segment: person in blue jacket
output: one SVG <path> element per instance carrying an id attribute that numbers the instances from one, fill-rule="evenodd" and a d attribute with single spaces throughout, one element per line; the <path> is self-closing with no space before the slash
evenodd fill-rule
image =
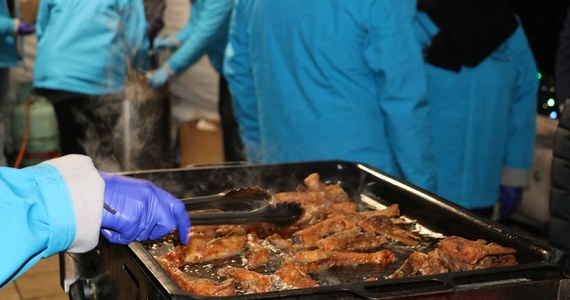
<path id="1" fill-rule="evenodd" d="M 222 74 L 223 58 L 224 52 L 227 41 L 229 21 L 234 4 L 234 0 L 191 0 L 191 16 L 187 24 L 178 32 L 172 36 L 159 36 L 154 41 L 153 46 L 156 50 L 177 48 L 173 55 L 167 60 L 163 66 L 156 71 L 148 81 L 150 86 L 157 89 L 163 86 L 169 77 L 180 73 L 188 68 L 197 61 L 204 55 L 208 55 L 214 69 Z"/>
<path id="2" fill-rule="evenodd" d="M 239 138 L 239 134 L 231 105 L 231 99 L 223 73 L 223 59 L 228 37 L 229 24 L 235 0 L 191 0 L 191 17 L 185 27 L 172 36 L 158 36 L 153 44 L 155 50 L 168 49 L 177 49 L 174 53 L 148 80 L 149 85 L 156 90 L 163 87 L 169 78 L 179 74 L 198 61 L 203 55 L 207 55 L 214 69 L 221 75 L 220 82 L 219 109 L 223 132 L 225 160 L 230 161 L 243 160 L 242 149 L 243 147 Z"/>
<path id="3" fill-rule="evenodd" d="M 428 90 L 427 97 L 430 109 L 435 152 L 437 179 L 437 194 L 462 206 L 491 218 L 498 199 L 500 204 L 500 217 L 505 218 L 516 209 L 522 198 L 523 188 L 527 183 L 533 157 L 538 82 L 536 65 L 525 35 L 506 0 L 418 0 L 418 12 L 414 24 L 419 43 L 424 51 Z"/>
<path id="4" fill-rule="evenodd" d="M 405 1 L 281 0 L 269 1 L 239 0 L 234 9 L 225 61 L 224 71 L 233 97 L 235 113 L 248 160 L 258 163 L 313 161 L 318 160 L 345 160 L 363 163 L 427 189 L 435 188 L 435 181 L 428 109 L 425 97 L 426 87 L 421 53 L 412 28 L 409 3 Z"/>
<path id="5" fill-rule="evenodd" d="M 178 228 L 180 243 L 187 244 L 189 237 L 190 221 L 183 203 L 167 192 L 157 187 L 149 181 L 99 172 L 89 157 L 81 155 L 68 155 L 22 169 L 0 167 L 0 238 L 0 252 L 4 256 L 0 261 L 0 289 L 22 274 L 41 259 L 63 251 L 79 253 L 90 251 L 98 244 L 100 231 L 111 243 L 126 244 L 135 241 L 142 241 L 158 239 Z"/>
<path id="6" fill-rule="evenodd" d="M 33 34 L 35 31 L 35 25 L 31 23 L 15 18 L 11 17 L 6 0 L 0 0 L 0 166 L 6 165 L 7 163 L 4 151 L 5 129 L 4 125 L 6 112 L 6 100 L 8 91 L 9 77 L 9 69 L 16 66 L 19 58 L 16 43 L 16 39 L 17 35 L 24 35 Z"/>
<path id="7" fill-rule="evenodd" d="M 115 147 L 112 138 L 120 132 L 117 128 L 121 116 L 124 84 L 126 79 L 128 66 L 141 71 L 145 71 L 149 44 L 143 2 L 139 0 L 101 0 L 97 1 L 75 0 L 71 1 L 41 0 L 39 8 L 37 22 L 37 53 L 34 70 L 34 92 L 44 96 L 53 103 L 59 126 L 61 150 L 62 154 L 78 153 L 89 154 L 92 158 L 120 156 L 119 147 Z M 94 148 L 88 153 L 85 146 L 86 140 Z"/>

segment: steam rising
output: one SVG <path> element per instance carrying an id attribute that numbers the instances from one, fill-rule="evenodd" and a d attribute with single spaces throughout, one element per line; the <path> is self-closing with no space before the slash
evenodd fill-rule
<path id="1" fill-rule="evenodd" d="M 85 114 L 76 112 L 75 116 L 80 124 L 84 125 L 86 129 L 86 136 L 80 142 L 87 154 L 93 159 L 96 166 L 102 171 L 113 172 L 161 168 L 168 167 L 170 162 L 169 156 L 168 121 L 169 112 L 166 100 L 151 91 L 146 90 L 134 80 L 126 83 L 124 94 L 119 96 L 103 96 L 96 99 L 92 105 L 93 109 Z"/>

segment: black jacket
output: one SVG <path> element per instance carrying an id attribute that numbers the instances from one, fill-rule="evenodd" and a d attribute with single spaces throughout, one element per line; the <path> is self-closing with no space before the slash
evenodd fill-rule
<path id="1" fill-rule="evenodd" d="M 564 109 L 559 120 L 559 124 L 554 136 L 552 170 L 551 176 L 552 182 L 552 187 L 550 195 L 550 225 L 549 240 L 552 245 L 570 252 L 570 6 L 560 38 L 556 63 L 556 77 L 557 97 L 561 102 L 566 98 Z"/>
<path id="2" fill-rule="evenodd" d="M 554 246 L 570 252 L 570 99 L 566 101 L 565 109 L 562 112 L 558 127 L 555 134 L 553 149 L 553 155 L 551 179 L 552 179 L 552 186 L 550 194 L 550 231 L 549 235 L 550 243 Z"/>

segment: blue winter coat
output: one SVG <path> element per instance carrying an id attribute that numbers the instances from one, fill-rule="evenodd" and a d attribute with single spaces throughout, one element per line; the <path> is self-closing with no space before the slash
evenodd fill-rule
<path id="1" fill-rule="evenodd" d="M 428 100 L 430 107 L 436 159 L 438 194 L 469 209 L 493 207 L 498 199 L 500 183 L 511 186 L 524 186 L 527 181 L 533 157 L 538 82 L 536 65 L 523 30 L 520 25 L 513 35 L 486 59 L 474 68 L 464 67 L 458 73 L 427 64 L 426 69 L 428 88 Z M 439 30 L 425 13 L 418 13 L 415 23 L 416 34 L 422 48 L 427 47 L 433 37 Z"/>
<path id="2" fill-rule="evenodd" d="M 34 73 L 34 87 L 39 88 L 45 88 L 94 95 L 114 94 L 122 91 L 126 73 L 127 61 L 140 55 L 147 50 L 149 44 L 146 32 L 146 25 L 143 2 L 138 0 L 99 0 L 95 1 L 77 0 L 41 0 L 39 9 L 36 29 L 38 38 L 37 51 Z M 141 63 L 137 60 L 134 64 Z"/>
<path id="3" fill-rule="evenodd" d="M 235 113 L 249 161 L 258 162 L 284 162 L 338 159 L 364 163 L 425 188 L 434 188 L 433 159 L 430 150 L 430 132 L 422 57 L 413 33 L 408 1 L 348 0 L 294 0 L 248 1 L 238 0 L 234 11 L 224 69 L 233 96 Z"/>
<path id="4" fill-rule="evenodd" d="M 0 0 L 0 68 L 7 68 L 11 67 L 16 66 L 18 58 L 17 50 L 16 45 L 16 38 L 14 24 L 14 20 L 10 16 L 6 0 Z"/>
<path id="5" fill-rule="evenodd" d="M 167 65 L 177 74 L 185 70 L 193 64 L 205 54 L 207 54 L 212 65 L 220 73 L 222 73 L 223 59 L 224 51 L 227 43 L 229 22 L 234 4 L 234 0 L 194 0 L 191 6 L 191 17 L 187 24 L 175 35 L 177 40 L 181 43 L 180 48 L 167 60 Z"/>
<path id="6" fill-rule="evenodd" d="M 77 155 L 72 155 L 23 169 L 0 167 L 0 252 L 0 289 L 22 274 L 41 259 L 62 251 L 83 252 L 90 250 L 97 244 L 102 215 L 104 182 L 88 157 Z"/>

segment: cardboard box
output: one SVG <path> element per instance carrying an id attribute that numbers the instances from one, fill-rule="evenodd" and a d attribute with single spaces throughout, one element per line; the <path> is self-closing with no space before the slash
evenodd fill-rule
<path id="1" fill-rule="evenodd" d="M 178 134 L 180 153 L 181 167 L 197 164 L 218 164 L 224 162 L 223 143 L 221 126 L 219 121 L 201 119 L 187 122 L 181 125 L 178 130 Z"/>

